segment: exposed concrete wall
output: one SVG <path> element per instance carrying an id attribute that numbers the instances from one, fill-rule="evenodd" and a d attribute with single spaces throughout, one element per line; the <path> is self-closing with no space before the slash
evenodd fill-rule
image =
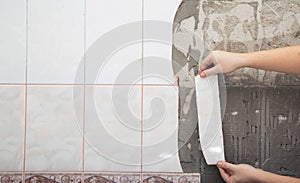
<path id="1" fill-rule="evenodd" d="M 174 57 L 177 62 L 181 61 L 178 55 L 183 54 L 186 58 L 190 55 L 197 61 L 193 64 L 198 64 L 198 59 L 201 59 L 204 53 L 201 54 L 201 47 L 205 46 L 209 50 L 224 50 L 236 52 L 248 52 L 268 49 L 300 44 L 300 4 L 299 0 L 225 0 L 184 0 L 179 8 L 175 20 L 174 36 L 175 40 Z M 226 75 L 226 80 L 229 85 L 272 86 L 281 86 L 300 85 L 299 77 L 280 73 L 267 71 L 244 68 L 230 74 Z"/>
<path id="2" fill-rule="evenodd" d="M 300 0 L 294 0 L 183 0 L 175 17 L 174 32 L 173 63 L 174 74 L 179 78 L 180 92 L 180 120 L 179 142 L 180 146 L 185 143 L 180 151 L 182 166 L 186 172 L 200 172 L 204 174 L 204 179 L 217 182 L 221 181 L 215 168 L 207 166 L 199 149 L 198 134 L 196 129 L 191 138 L 189 133 L 197 123 L 196 109 L 193 76 L 198 73 L 199 62 L 212 50 L 225 50 L 235 52 L 249 52 L 300 44 Z M 300 76 L 246 68 L 243 68 L 224 76 L 227 89 L 227 106 L 223 121 L 224 125 L 225 147 L 227 160 L 237 163 L 248 163 L 275 173 L 288 174 L 295 176 L 300 176 L 299 162 L 300 142 Z"/>

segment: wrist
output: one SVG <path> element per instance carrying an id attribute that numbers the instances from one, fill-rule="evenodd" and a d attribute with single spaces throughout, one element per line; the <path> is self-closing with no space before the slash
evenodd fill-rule
<path id="1" fill-rule="evenodd" d="M 256 176 L 256 183 L 266 183 L 264 182 L 269 179 L 266 178 L 268 177 L 267 172 L 263 171 L 264 170 L 259 169 L 258 174 Z"/>
<path id="2" fill-rule="evenodd" d="M 253 59 L 252 53 L 238 53 L 241 55 L 239 56 L 241 60 L 240 61 L 240 66 L 238 67 L 253 67 L 253 63 L 252 65 L 253 60 L 252 57 Z"/>
<path id="3" fill-rule="evenodd" d="M 260 169 L 259 173 L 257 175 L 257 183 L 267 183 L 272 182 L 276 183 L 274 182 L 277 178 L 276 177 L 280 176 L 269 172 L 267 172 L 265 171 Z"/>

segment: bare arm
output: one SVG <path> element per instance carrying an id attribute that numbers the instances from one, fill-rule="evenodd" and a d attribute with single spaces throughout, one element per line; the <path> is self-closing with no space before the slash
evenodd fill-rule
<path id="1" fill-rule="evenodd" d="M 256 52 L 246 53 L 233 53 L 222 51 L 214 51 L 207 57 L 203 61 L 200 68 L 200 76 L 203 77 L 219 73 L 228 73 L 242 67 L 252 67 L 252 68 L 268 70 L 289 73 L 296 74 L 300 74 L 300 46 L 290 46 L 292 47 L 287 47 L 269 50 Z M 209 64 L 214 64 L 214 67 L 208 68 Z"/>
<path id="2" fill-rule="evenodd" d="M 300 74 L 300 46 L 294 46 L 292 47 L 287 47 L 281 48 L 265 51 L 255 52 L 247 54 L 244 54 L 245 60 L 245 66 L 248 66 L 253 68 L 269 70 L 288 73 Z"/>
<path id="3" fill-rule="evenodd" d="M 259 178 L 259 182 L 262 183 L 281 183 L 285 182 L 292 183 L 300 183 L 300 179 L 290 177 L 286 176 L 283 176 L 267 172 L 264 172 L 262 177 Z"/>
<path id="4" fill-rule="evenodd" d="M 278 175 L 264 171 L 260 169 L 255 168 L 249 165 L 242 164 L 236 165 L 226 162 L 222 161 L 218 162 L 217 166 L 222 177 L 226 183 L 281 183 L 285 182 L 292 183 L 300 183 L 300 179 L 294 178 L 291 177 Z"/>

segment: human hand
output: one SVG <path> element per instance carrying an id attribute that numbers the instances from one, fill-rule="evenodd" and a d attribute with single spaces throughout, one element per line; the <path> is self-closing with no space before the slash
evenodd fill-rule
<path id="1" fill-rule="evenodd" d="M 259 182 L 258 177 L 263 176 L 264 172 L 264 171 L 253 167 L 249 165 L 243 164 L 236 165 L 223 161 L 219 161 L 217 164 L 217 166 L 221 175 L 223 179 L 226 183 L 257 183 Z"/>
<path id="2" fill-rule="evenodd" d="M 223 51 L 212 51 L 210 55 L 209 55 L 202 61 L 200 69 L 200 77 L 204 78 L 204 77 L 220 73 L 229 73 L 243 66 L 244 66 L 246 59 L 245 59 L 243 54 L 241 53 L 234 53 Z M 207 68 L 212 64 L 215 65 L 211 68 Z"/>

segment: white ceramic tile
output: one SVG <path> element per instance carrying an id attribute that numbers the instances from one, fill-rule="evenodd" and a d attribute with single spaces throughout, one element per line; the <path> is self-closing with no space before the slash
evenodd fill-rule
<path id="1" fill-rule="evenodd" d="M 175 82 L 175 80 L 172 68 L 172 37 L 173 22 L 179 3 L 178 1 L 170 0 L 160 1 L 162 0 L 144 0 L 144 13 L 145 11 L 144 20 L 144 42 L 145 40 L 144 49 L 144 71 L 143 75 L 145 84 L 171 84 Z"/>
<path id="2" fill-rule="evenodd" d="M 224 160 L 224 149 L 223 140 L 222 125 L 220 105 L 219 91 L 218 80 L 218 76 L 214 75 L 203 79 L 199 76 L 195 77 L 196 97 L 197 102 L 198 120 L 200 142 L 203 153 L 206 160 L 207 164 L 216 164 L 220 160 Z"/>
<path id="3" fill-rule="evenodd" d="M 176 80 L 173 72 L 172 65 L 171 53 L 169 49 L 171 48 L 171 46 L 167 44 L 156 42 L 145 42 L 144 46 L 145 52 L 144 62 L 143 67 L 144 67 L 143 72 L 143 83 L 146 84 L 164 84 L 171 85 L 176 84 Z"/>
<path id="4" fill-rule="evenodd" d="M 16 0 L 6 1 L 2 0 L 0 3 L 0 28 L 1 32 L 0 37 L 0 49 L 2 50 L 0 53 L 0 83 L 24 83 L 25 81 L 26 52 L 26 8 L 24 0 Z"/>
<path id="5" fill-rule="evenodd" d="M 178 86 L 145 86 L 144 89 L 144 110 L 143 133 L 143 148 L 142 152 L 143 166 L 143 171 L 172 172 L 182 172 L 178 154 Z"/>
<path id="6" fill-rule="evenodd" d="M 26 171 L 81 171 L 82 149 L 82 137 L 81 132 L 82 128 L 83 100 L 83 87 L 61 86 L 29 86 L 28 91 L 27 127 L 26 162 Z"/>
<path id="7" fill-rule="evenodd" d="M 28 39 L 29 43 L 28 52 L 28 82 L 31 83 L 83 83 L 83 65 L 80 65 L 84 50 L 84 2 L 81 0 L 32 0 L 28 2 Z"/>
<path id="8" fill-rule="evenodd" d="M 96 87 L 88 87 L 86 94 L 86 124 L 85 137 L 86 141 L 85 150 L 85 171 L 140 171 L 140 157 L 141 117 L 141 87 L 139 86 L 132 87 L 120 86 L 98 86 Z"/>
<path id="9" fill-rule="evenodd" d="M 153 20 L 168 21 L 173 24 L 173 20 L 175 16 L 176 11 L 180 3 L 180 2 L 172 0 L 166 0 L 162 1 L 158 0 L 144 0 L 144 13 L 145 11 L 144 17 L 145 15 L 145 20 Z"/>
<path id="10" fill-rule="evenodd" d="M 23 159 L 23 153 L 24 131 L 24 99 L 25 101 L 24 94 L 24 86 L 1 86 L 0 89 L 0 163 L 0 171 L 22 171 Z"/>
<path id="11" fill-rule="evenodd" d="M 141 64 L 142 52 L 142 43 L 141 45 L 142 37 L 142 0 L 109 0 L 111 1 L 103 0 L 86 0 L 86 30 L 87 46 L 86 59 L 87 63 L 86 67 L 87 69 L 86 78 L 88 83 L 115 84 L 131 84 L 142 77 L 141 72 L 142 68 Z M 120 73 L 121 80 L 117 79 L 117 78 Z"/>
<path id="12" fill-rule="evenodd" d="M 94 84 L 94 83 L 101 84 L 137 84 L 141 83 L 142 71 L 142 61 L 141 57 L 142 43 L 136 43 L 138 44 L 129 45 L 119 50 L 108 58 L 102 66 L 98 68 L 96 78 L 96 80 L 92 82 L 87 82 Z M 93 71 L 91 72 L 88 68 L 87 73 L 88 76 L 92 76 Z M 89 68 L 94 64 L 89 65 L 91 62 L 88 62 Z M 88 56 L 87 59 L 89 61 L 91 57 Z M 98 67 L 93 67 L 94 70 Z"/>

